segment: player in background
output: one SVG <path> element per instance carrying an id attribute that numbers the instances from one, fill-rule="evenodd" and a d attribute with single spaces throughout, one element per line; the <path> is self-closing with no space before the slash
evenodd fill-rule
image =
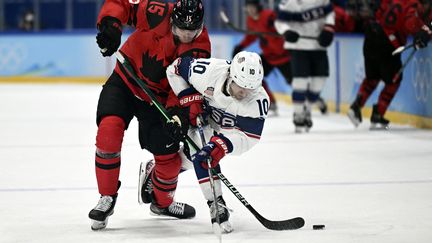
<path id="1" fill-rule="evenodd" d="M 406 44 L 408 35 L 413 35 L 415 47 L 417 49 L 426 47 L 431 37 L 432 32 L 430 26 L 425 23 L 430 23 L 430 18 L 423 20 L 424 13 L 422 4 L 416 0 L 405 1 L 401 0 L 385 1 L 380 1 L 380 5 L 375 7 L 375 21 L 368 24 L 365 34 L 365 38 L 363 46 L 363 52 L 365 63 L 365 70 L 366 76 L 359 89 L 357 95 L 348 112 L 348 116 L 352 122 L 357 127 L 362 121 L 361 109 L 365 104 L 370 95 L 376 88 L 381 80 L 386 84 L 380 93 L 377 103 L 373 105 L 372 114 L 370 119 L 371 123 L 371 128 L 388 128 L 389 120 L 383 117 L 388 108 L 400 85 L 402 78 L 402 73 L 397 75 L 402 66 L 401 58 L 400 54 L 393 56 L 392 53 L 396 48 Z"/>
<path id="2" fill-rule="evenodd" d="M 293 77 L 292 85 L 293 91 L 292 96 L 294 108 L 293 121 L 296 132 L 308 131 L 312 127 L 311 106 L 317 101 L 321 91 L 329 74 L 329 65 L 327 53 L 327 49 L 333 41 L 334 31 L 335 17 L 332 4 L 329 0 L 312 0 L 308 1 L 288 0 L 282 0 L 278 6 L 277 17 L 275 24 L 277 31 L 285 37 L 285 42 L 284 46 L 291 54 L 292 71 Z M 302 36 L 317 37 L 313 39 L 302 38 Z"/>
<path id="3" fill-rule="evenodd" d="M 195 170 L 201 188 L 210 210 L 212 226 L 219 220 L 222 232 L 229 233 L 234 229 L 229 221 L 230 215 L 222 195 L 221 181 L 214 175 L 215 188 L 219 209 L 217 213 L 213 203 L 214 199 L 207 169 L 207 160 L 211 158 L 211 167 L 221 172 L 219 161 L 227 154 L 238 155 L 243 154 L 257 144 L 260 138 L 269 107 L 269 98 L 262 85 L 262 80 L 264 72 L 260 56 L 255 53 L 243 51 L 235 55 L 232 62 L 222 59 L 195 59 L 188 57 L 178 59 L 167 68 L 167 76 L 170 84 L 180 101 L 181 106 L 184 111 L 182 121 L 188 121 L 181 124 L 189 123 L 191 127 L 188 134 L 196 144 L 202 144 L 196 130 L 198 116 L 204 117 L 204 132 L 207 144 L 192 157 Z M 190 156 L 183 155 L 183 168 L 190 168 Z M 147 173 L 154 173 L 150 169 Z M 145 184 L 144 180 L 140 186 Z"/>
<path id="4" fill-rule="evenodd" d="M 142 148 L 147 150 L 154 155 L 155 169 L 152 179 L 154 186 L 154 199 L 150 207 L 152 214 L 171 216 L 181 219 L 195 217 L 195 211 L 193 207 L 173 200 L 177 184 L 177 178 L 181 164 L 181 159 L 179 153 L 179 144 L 175 142 L 177 134 L 167 133 L 165 126 L 171 127 L 170 123 L 161 122 L 162 117 L 159 111 L 152 105 L 150 99 L 128 74 L 118 61 L 115 70 L 104 85 L 99 98 L 97 110 L 97 125 L 95 165 L 98 189 L 101 196 L 95 208 L 90 211 L 89 216 L 92 221 L 92 230 L 105 229 L 109 216 L 113 214 L 120 185 L 119 177 L 121 160 L 121 149 L 124 133 L 134 116 L 139 121 L 139 141 Z M 139 4 L 131 4 L 127 1 L 112 1 L 105 2 L 99 17 L 97 42 L 100 48 L 104 50 L 101 54 L 108 56 L 116 52 L 120 39 L 122 23 L 131 23 L 138 28 L 123 45 L 120 51 L 129 61 L 138 77 L 143 80 L 156 96 L 159 102 L 169 107 L 178 105 L 178 99 L 173 93 L 166 77 L 166 69 L 176 58 L 185 56 L 204 57 L 210 57 L 210 43 L 207 31 L 203 24 L 204 11 L 201 0 L 178 0 L 175 4 L 156 1 L 139 1 Z M 174 113 L 177 109 L 168 109 Z"/>
<path id="5" fill-rule="evenodd" d="M 336 4 L 335 1 L 331 1 L 333 2 L 333 7 L 335 14 L 335 32 L 340 33 L 347 33 L 354 32 L 355 28 L 355 20 L 350 14 L 350 12 L 346 11 L 344 8 Z"/>
<path id="6" fill-rule="evenodd" d="M 240 43 L 234 47 L 232 56 L 248 47 L 258 39 L 260 47 L 262 51 L 261 56 L 263 63 L 265 77 L 269 75 L 275 67 L 281 72 L 287 84 L 291 85 L 292 81 L 292 75 L 290 59 L 291 59 L 289 51 L 283 48 L 285 38 L 272 35 L 267 35 L 257 36 L 259 35 L 246 34 Z M 274 26 L 274 22 L 276 18 L 276 13 L 270 9 L 264 9 L 259 0 L 246 0 L 246 8 L 247 18 L 246 22 L 248 30 L 253 31 L 278 34 Z M 263 86 L 269 95 L 271 104 L 269 109 L 277 115 L 277 108 L 276 101 L 271 91 L 263 79 Z M 327 106 L 323 99 L 320 96 L 317 101 L 317 104 L 320 110 L 324 115 L 327 111 Z"/>

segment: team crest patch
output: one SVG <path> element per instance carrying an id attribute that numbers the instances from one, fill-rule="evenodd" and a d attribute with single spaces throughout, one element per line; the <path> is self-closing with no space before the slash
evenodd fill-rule
<path id="1" fill-rule="evenodd" d="M 210 96 L 213 96 L 214 88 L 215 87 L 209 87 L 203 92 L 206 94 Z"/>
<path id="2" fill-rule="evenodd" d="M 245 57 L 241 57 L 238 59 L 238 63 L 241 63 L 245 61 Z"/>

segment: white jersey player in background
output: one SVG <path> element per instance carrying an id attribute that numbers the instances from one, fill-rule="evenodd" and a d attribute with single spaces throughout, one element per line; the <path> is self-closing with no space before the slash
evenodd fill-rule
<path id="1" fill-rule="evenodd" d="M 329 66 L 326 48 L 332 43 L 334 32 L 335 17 L 332 4 L 329 0 L 283 0 L 278 4 L 277 17 L 275 23 L 275 27 L 278 32 L 283 35 L 286 41 L 283 48 L 290 50 L 292 58 L 291 62 L 293 78 L 292 85 L 293 91 L 292 96 L 294 108 L 293 122 L 296 128 L 296 132 L 308 131 L 312 127 L 311 110 L 311 105 L 317 101 L 326 79 L 329 75 Z M 312 38 L 303 38 L 305 37 L 314 37 Z"/>
<path id="2" fill-rule="evenodd" d="M 186 115 L 192 125 L 188 132 L 189 136 L 193 139 L 196 144 L 202 145 L 196 126 L 196 119 L 200 116 L 204 117 L 204 124 L 203 128 L 206 141 L 206 145 L 192 157 L 195 170 L 201 188 L 210 210 L 212 224 L 217 223 L 215 206 L 213 202 L 214 198 L 210 183 L 206 160 L 211 158 L 211 167 L 220 172 L 219 162 L 226 154 L 240 155 L 247 151 L 259 142 L 269 107 L 269 97 L 262 86 L 263 68 L 260 56 L 255 53 L 243 51 L 235 55 L 232 62 L 224 59 L 209 58 L 195 59 L 188 57 L 176 59 L 167 69 L 167 77 L 174 92 L 180 100 L 180 105 L 188 111 Z M 222 232 L 230 233 L 233 229 L 229 221 L 229 212 L 226 207 L 222 194 L 221 181 L 214 175 L 214 182 L 218 205 L 218 216 Z M 191 163 L 183 153 L 183 170 L 191 167 L 184 164 Z M 150 172 L 142 170 L 141 172 L 147 174 Z M 143 179 L 139 188 L 145 183 Z"/>

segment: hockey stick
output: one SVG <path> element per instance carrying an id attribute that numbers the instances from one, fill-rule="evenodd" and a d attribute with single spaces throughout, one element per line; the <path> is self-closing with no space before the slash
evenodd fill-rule
<path id="1" fill-rule="evenodd" d="M 417 50 L 418 49 L 413 49 L 406 60 L 402 65 L 402 66 L 395 75 L 392 80 L 393 83 L 397 82 L 397 81 L 402 73 L 403 73 L 403 71 L 407 65 L 411 60 L 414 56 L 414 55 Z"/>
<path id="2" fill-rule="evenodd" d="M 233 185 L 229 181 L 222 173 L 217 173 L 213 168 L 212 170 L 213 174 L 216 174 L 219 178 L 227 187 L 257 219 L 262 225 L 268 229 L 273 230 L 293 230 L 298 229 L 304 226 L 305 222 L 303 218 L 299 217 L 292 218 L 287 220 L 278 221 L 274 221 L 266 219 L 253 208 Z M 140 87 L 151 100 L 152 104 L 157 108 L 165 119 L 170 122 L 173 122 L 173 120 L 168 113 L 164 106 L 162 106 L 153 93 L 141 79 L 136 75 L 134 70 L 127 59 L 118 51 L 115 54 L 116 58 L 125 69 L 128 74 Z M 201 151 L 199 148 L 189 136 L 186 136 L 186 142 L 191 146 L 197 151 Z"/>
<path id="3" fill-rule="evenodd" d="M 238 27 L 233 24 L 229 19 L 223 9 L 220 12 L 220 17 L 224 23 L 225 24 L 232 29 L 238 32 L 241 32 L 246 34 L 255 35 L 261 36 L 261 37 L 266 35 L 278 37 L 284 37 L 281 34 L 273 32 L 262 32 L 246 30 Z M 317 37 L 307 36 L 299 36 L 299 38 L 306 39 L 317 40 Z"/>
<path id="4" fill-rule="evenodd" d="M 392 52 L 392 56 L 394 56 L 403 52 L 404 51 L 414 47 L 414 43 L 404 46 L 401 46 L 397 48 Z"/>
<path id="5" fill-rule="evenodd" d="M 208 172 L 211 189 L 213 196 L 213 202 L 215 209 L 215 213 L 216 221 L 218 225 L 218 227 L 217 232 L 214 226 L 213 228 L 214 230 L 219 239 L 219 242 L 222 242 L 222 237 L 220 227 L 220 218 L 218 217 L 219 207 L 217 200 L 217 198 L 213 175 L 210 168 L 211 168 L 211 163 L 210 159 L 207 159 Z M 199 134 L 203 148 L 206 144 L 206 142 L 202 125 L 202 117 L 198 116 L 196 120 Z"/>

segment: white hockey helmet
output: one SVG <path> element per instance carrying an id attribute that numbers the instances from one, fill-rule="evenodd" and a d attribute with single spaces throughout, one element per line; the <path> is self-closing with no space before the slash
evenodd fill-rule
<path id="1" fill-rule="evenodd" d="M 230 76 L 232 80 L 239 86 L 248 89 L 255 89 L 261 86 L 264 75 L 264 73 L 261 58 L 257 53 L 245 51 L 241 51 L 234 56 L 230 68 Z"/>

